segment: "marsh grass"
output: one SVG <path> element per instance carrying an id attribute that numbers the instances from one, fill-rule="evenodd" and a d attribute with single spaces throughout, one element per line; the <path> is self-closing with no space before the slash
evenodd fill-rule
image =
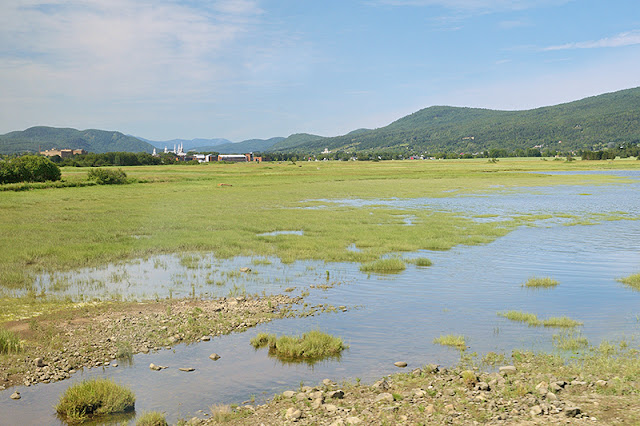
<path id="1" fill-rule="evenodd" d="M 411 259 L 406 262 L 413 264 L 417 266 L 424 267 L 432 266 L 432 261 L 429 259 L 424 257 L 420 257 L 420 258 Z"/>
<path id="2" fill-rule="evenodd" d="M 359 269 L 363 272 L 374 273 L 398 273 L 404 271 L 406 268 L 406 264 L 400 259 L 395 257 L 391 258 L 379 259 L 375 261 L 366 263 L 361 265 Z"/>
<path id="3" fill-rule="evenodd" d="M 636 290 L 640 291 L 640 273 L 636 273 L 638 274 L 633 274 L 627 277 L 622 278 L 618 279 L 618 281 Z"/>
<path id="4" fill-rule="evenodd" d="M 553 335 L 552 337 L 554 345 L 555 346 L 560 349 L 570 351 L 577 351 L 585 348 L 589 346 L 589 343 L 586 337 L 579 333 L 567 332 Z"/>
<path id="5" fill-rule="evenodd" d="M 524 287 L 531 288 L 552 288 L 558 285 L 559 283 L 558 281 L 553 279 L 549 277 L 542 277 L 544 278 L 536 277 L 530 277 L 523 285 Z"/>
<path id="6" fill-rule="evenodd" d="M 565 316 L 559 317 L 552 317 L 547 319 L 541 320 L 535 314 L 511 310 L 513 311 L 499 312 L 497 315 L 512 321 L 521 322 L 525 323 L 529 326 L 534 327 L 542 326 L 547 327 L 571 328 L 583 325 L 583 323 Z"/>
<path id="7" fill-rule="evenodd" d="M 144 413 L 136 419 L 136 426 L 168 426 L 168 422 L 167 422 L 164 414 L 156 411 L 146 412 Z"/>
<path id="8" fill-rule="evenodd" d="M 274 355 L 280 359 L 288 361 L 307 360 L 315 361 L 328 357 L 334 357 L 339 355 L 347 346 L 343 343 L 342 339 L 317 330 L 312 330 L 300 336 L 284 336 L 278 337 L 274 334 L 260 333 L 250 340 L 252 346 L 257 349 L 268 346 L 270 355 Z"/>
<path id="9" fill-rule="evenodd" d="M 442 335 L 439 337 L 434 339 L 433 342 L 434 344 L 438 344 L 446 346 L 450 346 L 455 347 L 463 351 L 466 347 L 465 337 L 462 335 L 454 335 L 450 334 L 448 335 Z"/>
<path id="10" fill-rule="evenodd" d="M 16 334 L 4 328 L 0 327 L 0 354 L 13 354 L 17 353 L 21 351 L 21 344 L 19 339 Z"/>
<path id="11" fill-rule="evenodd" d="M 134 410 L 135 400 L 135 396 L 130 390 L 117 384 L 111 380 L 98 378 L 85 381 L 76 384 L 68 388 L 61 397 L 55 408 L 58 415 L 64 420 L 69 423 L 80 423 L 91 417 L 130 411 Z"/>
<path id="12" fill-rule="evenodd" d="M 117 348 L 116 357 L 117 359 L 131 361 L 133 358 L 133 354 L 134 356 L 132 345 L 128 342 L 118 342 L 116 346 Z"/>

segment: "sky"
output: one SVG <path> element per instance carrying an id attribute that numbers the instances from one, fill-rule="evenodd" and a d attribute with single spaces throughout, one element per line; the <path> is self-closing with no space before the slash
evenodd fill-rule
<path id="1" fill-rule="evenodd" d="M 154 140 L 205 138 L 226 138 L 233 141 L 289 135 L 302 132 L 328 136 L 340 135 L 359 128 L 378 128 L 420 109 L 439 104 L 513 110 L 552 105 L 612 91 L 640 86 L 640 6 L 637 0 L 167 0 L 1 0 L 0 5 L 0 134 L 37 125 L 114 130 Z"/>

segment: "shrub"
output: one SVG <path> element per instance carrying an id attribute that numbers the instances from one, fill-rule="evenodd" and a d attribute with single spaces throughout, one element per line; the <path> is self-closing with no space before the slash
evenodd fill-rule
<path id="1" fill-rule="evenodd" d="M 108 169 L 99 168 L 95 169 L 92 169 L 89 171 L 87 176 L 88 180 L 92 180 L 102 185 L 115 184 L 125 184 L 130 182 L 127 179 L 126 173 L 120 169 Z"/>
<path id="2" fill-rule="evenodd" d="M 0 328 L 0 354 L 16 353 L 20 351 L 21 347 L 20 341 L 18 337 L 12 332 L 3 328 Z"/>
<path id="3" fill-rule="evenodd" d="M 4 161 L 0 161 L 0 184 L 8 183 L 29 182 L 35 182 L 56 181 L 61 179 L 61 172 L 59 167 L 47 158 L 33 155 L 27 155 L 14 158 Z"/>
<path id="4" fill-rule="evenodd" d="M 69 423 L 75 423 L 84 421 L 90 417 L 122 412 L 130 411 L 134 409 L 135 401 L 135 396 L 130 390 L 117 384 L 110 380 L 98 378 L 81 382 L 69 387 L 61 397 L 59 402 L 56 407 L 56 411 L 61 418 Z"/>
<path id="5" fill-rule="evenodd" d="M 163 413 L 157 412 L 146 412 L 141 415 L 136 421 L 136 426 L 168 426 L 168 424 Z"/>

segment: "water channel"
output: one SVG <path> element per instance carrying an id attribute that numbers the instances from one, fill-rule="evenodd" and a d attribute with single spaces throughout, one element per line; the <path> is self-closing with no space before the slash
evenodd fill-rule
<path id="1" fill-rule="evenodd" d="M 452 365 L 460 358 L 457 350 L 433 344 L 433 339 L 445 333 L 464 334 L 470 352 L 509 352 L 515 348 L 553 351 L 552 337 L 558 330 L 512 322 L 497 315 L 499 311 L 516 310 L 534 313 L 542 318 L 566 315 L 585 324 L 578 329 L 594 345 L 603 340 L 635 339 L 640 333 L 640 294 L 615 280 L 640 271 L 640 219 L 640 179 L 640 172 L 607 172 L 629 178 L 629 183 L 587 186 L 565 186 L 499 191 L 488 194 L 433 199 L 391 200 L 321 200 L 320 209 L 342 204 L 462 212 L 470 216 L 489 215 L 503 219 L 527 214 L 622 215 L 627 220 L 604 220 L 596 224 L 567 226 L 563 217 L 519 228 L 489 244 L 478 246 L 459 246 L 449 251 L 404 253 L 403 258 L 427 257 L 433 261 L 432 267 L 419 267 L 409 264 L 406 270 L 396 275 L 368 275 L 360 272 L 357 264 L 302 261 L 284 265 L 276 259 L 250 258 L 219 260 L 210 255 L 160 256 L 127 264 L 41 277 L 38 284 L 49 292 L 78 297 L 78 285 L 96 284 L 83 291 L 86 297 L 111 297 L 117 293 L 127 298 L 178 297 L 192 294 L 220 296 L 235 292 L 260 293 L 279 293 L 288 287 L 295 287 L 293 294 L 310 291 L 305 301 L 311 305 L 322 303 L 347 306 L 347 310 L 307 318 L 278 320 L 249 330 L 192 345 L 177 345 L 171 350 L 135 355 L 132 365 L 79 371 L 72 379 L 56 383 L 14 388 L 0 392 L 0 420 L 9 424 L 60 424 L 52 410 L 61 393 L 74 382 L 95 376 L 108 377 L 131 388 L 137 397 L 136 412 L 155 410 L 166 412 L 169 422 L 203 415 L 211 404 L 239 404 L 254 397 L 258 403 L 284 390 L 297 388 L 301 382 L 314 385 L 323 379 L 371 381 L 398 370 L 392 362 L 405 360 L 411 369 L 429 363 Z M 262 350 L 254 351 L 248 342 L 256 333 L 299 334 L 316 328 L 341 337 L 350 347 L 339 360 L 330 360 L 310 366 L 303 364 L 282 364 Z M 532 276 L 549 276 L 561 282 L 555 289 L 529 290 L 520 285 Z M 335 285 L 327 290 L 308 287 L 327 283 L 326 270 Z M 157 372 L 148 369 L 150 363 L 174 367 Z M 16 389 L 22 393 L 21 401 L 11 401 L 8 396 Z M 235 274 L 241 266 L 251 266 L 252 274 Z M 223 356 L 217 363 L 207 359 L 213 351 Z M 197 373 L 178 372 L 180 366 L 194 367 Z M 297 231 L 286 238 L 306 238 Z"/>

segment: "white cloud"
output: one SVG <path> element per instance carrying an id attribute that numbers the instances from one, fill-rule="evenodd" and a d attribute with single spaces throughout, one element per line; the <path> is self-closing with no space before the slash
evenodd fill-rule
<path id="1" fill-rule="evenodd" d="M 521 10 L 540 7 L 550 5 L 558 5 L 566 3 L 573 0 L 373 0 L 377 4 L 396 6 L 438 6 L 448 9 L 474 11 L 488 11 Z"/>
<path id="2" fill-rule="evenodd" d="M 608 37 L 593 41 L 575 42 L 546 47 L 541 50 L 550 51 L 574 49 L 610 48 L 627 46 L 640 44 L 640 30 L 632 30 L 634 31 L 624 32 L 612 37 Z"/>

